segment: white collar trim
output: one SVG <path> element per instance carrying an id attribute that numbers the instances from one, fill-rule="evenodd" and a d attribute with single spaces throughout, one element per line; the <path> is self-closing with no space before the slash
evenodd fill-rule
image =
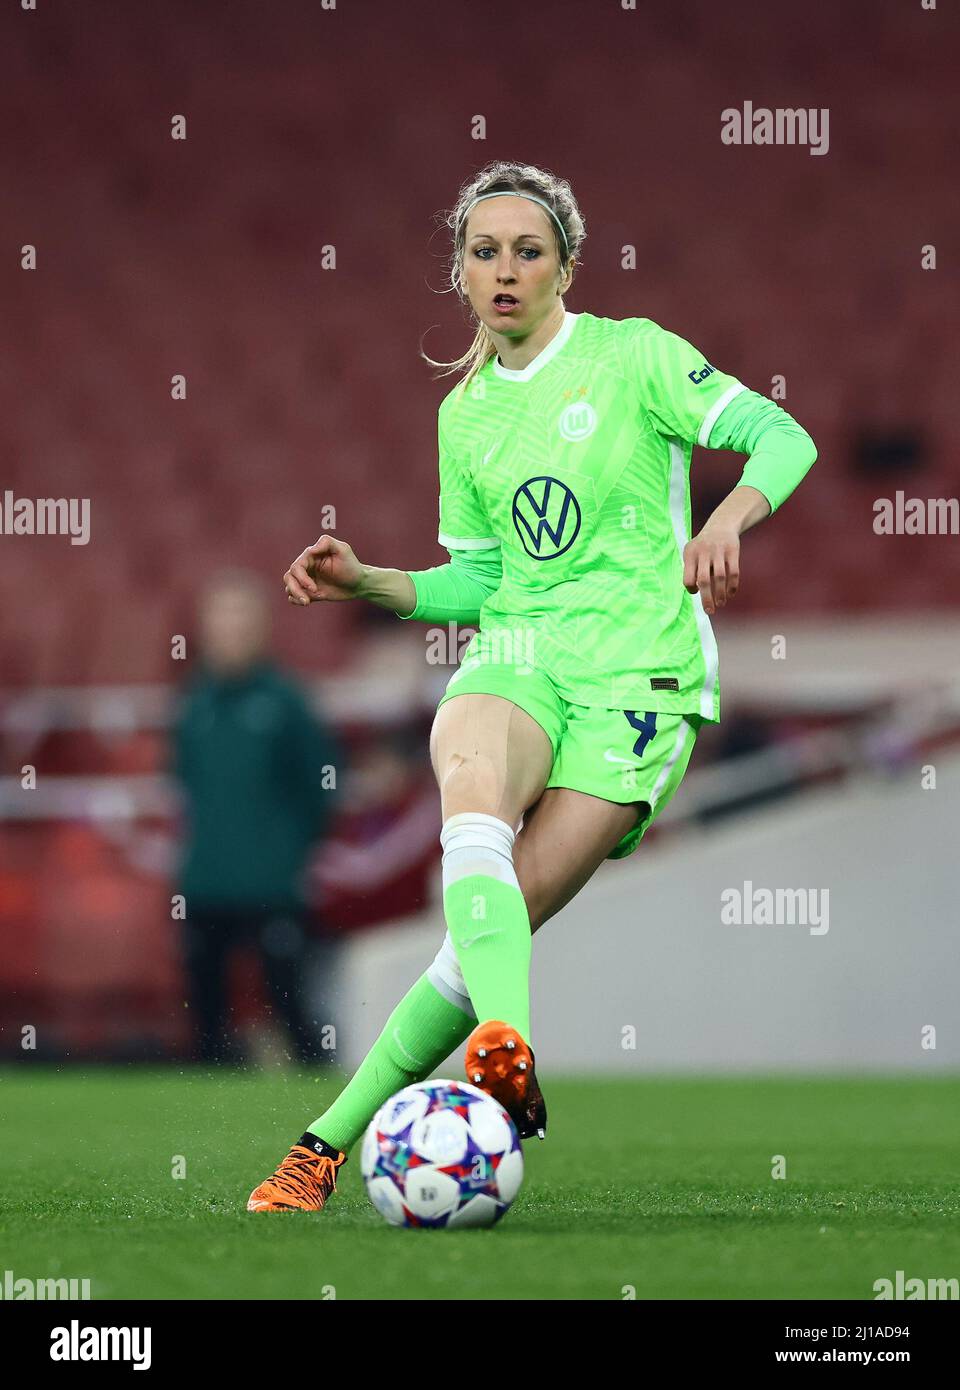
<path id="1" fill-rule="evenodd" d="M 496 355 L 492 360 L 494 374 L 503 379 L 513 381 L 527 381 L 539 372 L 560 350 L 570 337 L 579 314 L 569 310 L 565 310 L 564 322 L 554 336 L 529 364 L 524 369 L 511 369 L 504 367 Z"/>

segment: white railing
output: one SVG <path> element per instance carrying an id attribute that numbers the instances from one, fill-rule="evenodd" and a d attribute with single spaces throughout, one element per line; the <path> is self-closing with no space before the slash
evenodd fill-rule
<path id="1" fill-rule="evenodd" d="M 848 718 L 843 727 L 799 735 L 754 752 L 700 768 L 693 767 L 685 779 L 683 793 L 666 808 L 657 824 L 669 825 L 761 795 L 853 772 L 895 772 L 908 762 L 916 764 L 919 746 L 960 742 L 960 682 L 951 681 L 865 711 L 855 728 Z M 157 773 L 133 775 L 40 775 L 35 789 L 25 792 L 17 776 L 0 777 L 0 820 L 50 820 L 79 819 L 113 823 L 174 816 L 179 808 L 176 787 L 167 775 Z M 165 728 L 172 708 L 169 689 L 140 687 L 133 694 L 120 689 L 39 692 L 7 707 L 1 723 L 10 732 L 40 735 L 52 729 L 95 729 L 111 734 L 143 728 Z"/>

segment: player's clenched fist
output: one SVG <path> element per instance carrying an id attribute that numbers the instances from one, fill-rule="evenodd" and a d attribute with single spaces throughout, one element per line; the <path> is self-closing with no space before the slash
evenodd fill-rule
<path id="1" fill-rule="evenodd" d="M 364 572 L 364 567 L 356 557 L 350 545 L 329 535 L 324 535 L 313 545 L 304 550 L 284 574 L 283 583 L 290 603 L 305 605 L 315 601 L 336 601 L 356 597 Z"/>

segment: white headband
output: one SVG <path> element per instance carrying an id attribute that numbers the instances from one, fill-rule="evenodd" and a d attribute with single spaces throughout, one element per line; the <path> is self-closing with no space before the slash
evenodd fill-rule
<path id="1" fill-rule="evenodd" d="M 543 200 L 531 194 L 509 190 L 498 192 L 489 192 L 476 196 L 463 213 L 462 222 L 465 228 L 466 219 L 469 212 L 478 202 L 488 198 L 507 196 L 516 196 L 525 198 L 538 204 L 548 212 L 559 230 L 563 243 L 565 254 L 565 258 L 569 258 L 569 246 L 563 226 L 553 209 Z"/>

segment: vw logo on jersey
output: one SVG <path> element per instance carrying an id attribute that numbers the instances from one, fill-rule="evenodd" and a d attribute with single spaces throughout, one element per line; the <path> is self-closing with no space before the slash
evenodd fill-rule
<path id="1" fill-rule="evenodd" d="M 577 442 L 590 436 L 597 427 L 598 419 L 594 408 L 588 401 L 580 401 L 566 405 L 559 418 L 558 427 L 563 438 L 571 442 Z"/>
<path id="2" fill-rule="evenodd" d="M 534 559 L 545 560 L 559 556 L 569 549 L 579 532 L 581 521 L 581 510 L 575 495 L 567 485 L 553 477 L 542 475 L 529 479 L 518 488 L 513 498 L 512 513 L 515 527 L 526 552 Z"/>

